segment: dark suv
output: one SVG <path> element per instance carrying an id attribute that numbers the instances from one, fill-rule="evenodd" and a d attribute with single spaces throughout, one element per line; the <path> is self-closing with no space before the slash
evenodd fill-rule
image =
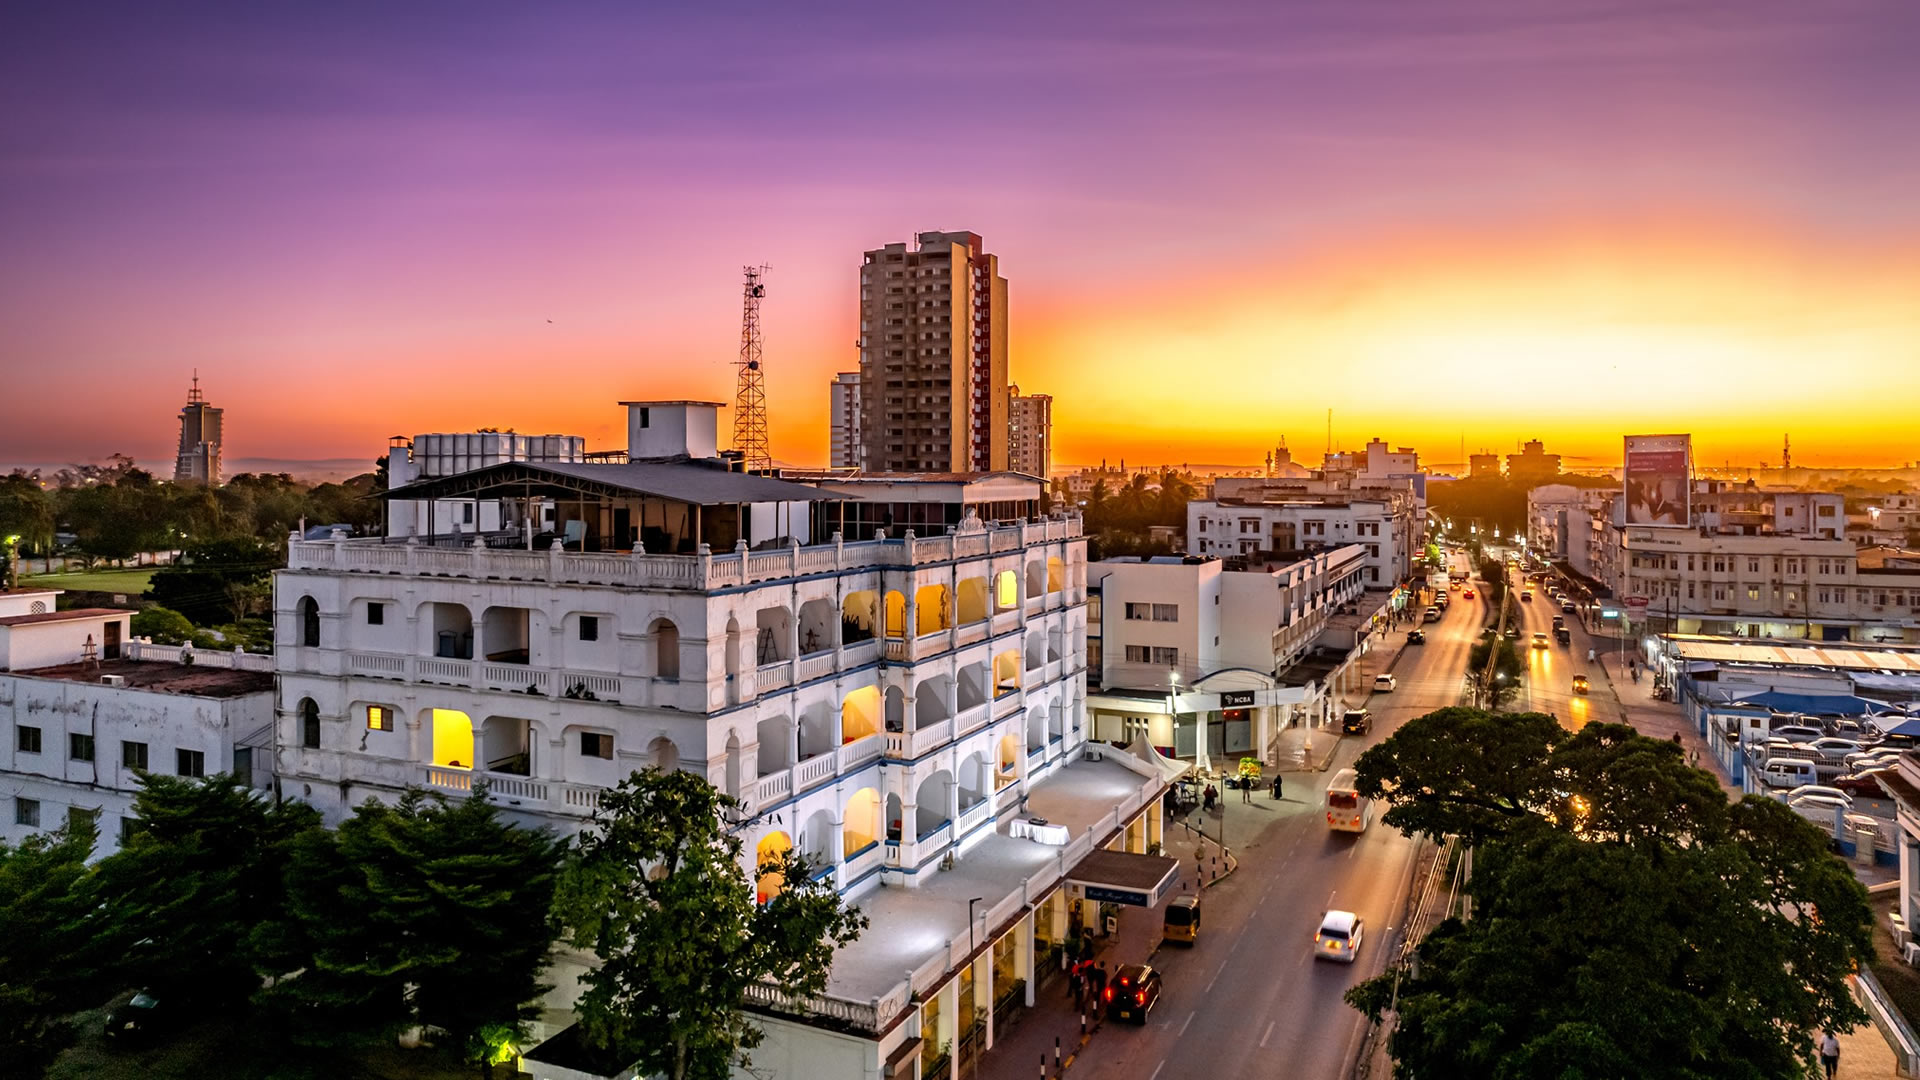
<path id="1" fill-rule="evenodd" d="M 1110 1019 L 1127 1020 L 1144 1025 L 1151 1009 L 1156 1004 L 1161 991 L 1161 975 L 1155 969 L 1145 965 L 1126 965 L 1117 969 L 1107 985 L 1103 994 Z"/>

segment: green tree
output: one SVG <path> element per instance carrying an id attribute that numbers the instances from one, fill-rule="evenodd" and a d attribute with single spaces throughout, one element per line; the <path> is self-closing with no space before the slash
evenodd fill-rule
<path id="1" fill-rule="evenodd" d="M 830 880 L 813 881 L 804 860 L 788 851 L 761 864 L 760 873 L 778 875 L 784 886 L 763 906 L 743 870 L 743 840 L 729 823 L 740 805 L 696 775 L 649 768 L 604 795 L 592 829 L 581 836 L 579 856 L 563 877 L 556 906 L 571 941 L 600 957 L 577 1007 L 587 1044 L 641 1073 L 679 1080 L 725 1080 L 760 1040 L 759 1028 L 747 1022 L 742 1003 L 750 985 L 770 984 L 786 995 L 803 999 L 823 990 L 834 952 L 865 929 L 865 916 L 842 904 Z"/>
<path id="2" fill-rule="evenodd" d="M 151 639 L 156 644 L 171 645 L 181 645 L 192 640 L 194 632 L 193 624 L 181 613 L 159 605 L 148 605 L 132 616 L 130 627 L 133 635 Z"/>
<path id="3" fill-rule="evenodd" d="M 0 1057 L 9 1076 L 39 1077 L 74 1036 L 68 1015 L 91 1002 L 90 992 L 102 992 L 79 957 L 85 937 L 87 859 L 98 836 L 89 818 L 78 818 L 57 831 L 32 835 L 15 847 L 0 843 Z"/>
<path id="4" fill-rule="evenodd" d="M 1783 805 L 1755 796 L 1730 805 L 1711 776 L 1686 766 L 1676 745 L 1598 722 L 1571 734 L 1540 714 L 1497 716 L 1470 709 L 1447 709 L 1412 720 L 1358 760 L 1360 790 L 1390 804 L 1384 822 L 1409 832 L 1460 835 L 1475 848 L 1474 918 L 1445 921 L 1419 945 L 1417 967 L 1383 974 L 1350 990 L 1348 1001 L 1376 1018 L 1393 1003 L 1399 1018 L 1389 1046 L 1397 1077 L 1746 1077 L 1787 1079 L 1805 1077 L 1818 1031 L 1850 1028 L 1866 1019 L 1845 986 L 1854 962 L 1871 948 L 1866 894 L 1846 866 L 1829 853 L 1824 833 Z"/>
<path id="5" fill-rule="evenodd" d="M 264 966 L 249 941 L 258 924 L 277 918 L 285 907 L 284 871 L 297 838 L 319 828 L 319 814 L 302 802 L 274 803 L 229 773 L 196 780 L 142 772 L 133 810 L 139 826 L 121 850 L 101 862 L 92 880 L 98 922 L 94 937 L 103 965 L 116 968 L 125 984 L 154 987 L 181 1004 L 231 1008 L 245 1003 L 258 985 Z"/>
<path id="6" fill-rule="evenodd" d="M 1518 692 L 1520 678 L 1526 668 L 1511 640 L 1493 635 L 1493 624 L 1489 624 L 1487 635 L 1481 638 L 1470 648 L 1466 676 L 1479 701 L 1496 711 Z M 1489 657 L 1493 663 L 1489 671 Z"/>
<path id="7" fill-rule="evenodd" d="M 10 536 L 18 536 L 22 550 L 43 554 L 51 552 L 54 540 L 56 514 L 54 499 L 41 485 L 36 477 L 18 471 L 0 478 L 0 539 Z"/>
<path id="8" fill-rule="evenodd" d="M 547 832 L 520 828 L 503 821 L 482 787 L 458 803 L 411 788 L 393 807 L 369 800 L 327 840 L 310 838 L 297 851 L 288 884 L 295 928 L 273 946 L 283 966 L 299 961 L 306 970 L 269 993 L 298 1015 L 308 1008 L 327 1014 L 321 1041 L 371 1037 L 416 1024 L 449 1033 L 455 1047 L 483 1043 L 486 1030 L 505 1024 L 516 1032 L 536 1012 L 535 1001 L 547 988 L 537 982 L 554 936 L 550 915 L 557 871 L 564 847 Z"/>
<path id="9" fill-rule="evenodd" d="M 248 537 L 233 537 L 194 545 L 173 565 L 155 571 L 149 583 L 149 597 L 158 604 L 176 610 L 200 627 L 241 619 L 260 608 L 261 588 L 268 582 L 272 571 L 284 565 L 284 558 L 274 545 Z"/>

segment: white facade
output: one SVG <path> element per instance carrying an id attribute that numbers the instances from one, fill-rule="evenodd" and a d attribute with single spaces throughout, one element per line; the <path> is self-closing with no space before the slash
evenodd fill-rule
<path id="1" fill-rule="evenodd" d="M 1104 560 L 1088 568 L 1096 595 L 1090 607 L 1088 662 L 1098 664 L 1098 688 L 1089 699 L 1094 740 L 1129 742 L 1139 735 L 1181 757 L 1195 754 L 1195 718 L 1223 712 L 1220 753 L 1247 751 L 1271 761 L 1272 743 L 1288 718 L 1318 715 L 1320 688 L 1284 685 L 1280 675 L 1318 643 L 1332 613 L 1364 593 L 1364 549 L 1350 544 L 1263 571 L 1230 571 L 1220 559 L 1194 556 Z"/>
<path id="2" fill-rule="evenodd" d="M 585 438 L 572 435 L 520 435 L 512 432 L 478 431 L 454 433 L 428 433 L 391 441 L 388 450 L 388 485 L 391 490 L 420 480 L 441 477 L 508 461 L 577 462 L 585 461 Z M 386 535 L 399 537 L 447 532 L 496 532 L 509 526 L 510 507 L 500 503 L 472 500 L 388 500 Z"/>
<path id="3" fill-rule="evenodd" d="M 863 466 L 860 423 L 861 407 L 861 373 L 856 371 L 836 373 L 830 387 L 830 467 L 836 469 L 857 469 Z"/>
<path id="4" fill-rule="evenodd" d="M 1908 548 L 1920 547 L 1915 541 L 1920 538 L 1920 495 L 1902 493 L 1876 496 L 1863 500 L 1864 505 L 1847 515 L 1846 536 L 1862 545 Z"/>
<path id="5" fill-rule="evenodd" d="M 139 768 L 156 773 L 198 776 L 239 770 L 252 782 L 264 779 L 273 713 L 272 670 L 267 658 L 205 653 L 186 666 L 178 662 L 179 649 L 156 649 L 129 641 L 125 651 L 141 658 L 157 650 L 166 660 L 120 658 L 86 663 L 78 647 L 50 664 L 0 673 L 0 807 L 0 839 L 14 844 L 35 832 L 58 828 L 73 814 L 93 814 L 100 835 L 94 854 L 102 857 L 117 850 L 131 817 Z"/>
<path id="6" fill-rule="evenodd" d="M 1282 552 L 1319 549 L 1358 544 L 1366 554 L 1366 586 L 1388 588 L 1408 578 L 1419 543 L 1418 511 L 1410 492 L 1385 493 L 1379 498 L 1271 491 L 1263 493 L 1269 502 L 1247 498 L 1198 500 L 1188 503 L 1188 548 L 1193 554 L 1223 557 L 1267 551 Z M 1254 480 L 1236 490 L 1252 494 L 1271 481 Z"/>
<path id="7" fill-rule="evenodd" d="M 1525 535 L 1530 549 L 1543 558 L 1565 562 L 1581 574 L 1594 576 L 1590 540 L 1596 515 L 1605 515 L 1610 498 L 1615 494 L 1613 489 L 1585 489 L 1563 484 L 1549 484 L 1529 489 Z"/>

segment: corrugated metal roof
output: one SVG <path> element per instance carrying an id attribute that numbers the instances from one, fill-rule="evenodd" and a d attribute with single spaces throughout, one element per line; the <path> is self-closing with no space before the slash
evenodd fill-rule
<path id="1" fill-rule="evenodd" d="M 690 461 L 648 461 L 617 463 L 528 462 L 501 463 L 445 477 L 424 480 L 383 493 L 387 499 L 431 499 L 455 497 L 514 497 L 530 486 L 537 495 L 557 489 L 584 493 L 627 494 L 657 497 L 691 504 L 707 505 L 835 500 L 838 496 L 815 487 Z"/>
<path id="2" fill-rule="evenodd" d="M 1774 643 L 1735 644 L 1719 641 L 1678 639 L 1669 639 L 1674 654 L 1684 659 L 1728 663 L 1746 663 L 1829 668 L 1844 670 L 1879 670 L 1920 673 L 1920 653 L 1902 651 L 1849 648 L 1837 643 L 1829 646 Z"/>

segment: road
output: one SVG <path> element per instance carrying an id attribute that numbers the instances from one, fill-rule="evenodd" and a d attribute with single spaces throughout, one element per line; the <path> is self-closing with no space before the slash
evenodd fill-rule
<path id="1" fill-rule="evenodd" d="M 1164 945 L 1153 960 L 1164 972 L 1164 994 L 1144 1027 L 1108 1023 L 1081 1053 L 1070 1075 L 1118 1080 L 1169 1080 L 1197 1076 L 1335 1079 L 1343 1076 L 1364 1029 L 1364 1019 L 1342 1001 L 1343 991 L 1384 968 L 1403 908 L 1415 853 L 1415 844 L 1377 822 L 1363 835 L 1328 832 L 1321 799 L 1329 776 L 1411 717 L 1460 700 L 1465 660 L 1485 613 L 1482 601 L 1464 601 L 1456 592 L 1451 611 L 1442 622 L 1422 625 L 1428 644 L 1406 646 L 1392 669 L 1400 680 L 1397 692 L 1371 696 L 1376 725 L 1371 737 L 1345 737 L 1328 772 L 1316 775 L 1290 774 L 1279 815 L 1252 844 L 1236 845 L 1242 860 L 1239 872 L 1207 892 L 1202 938 L 1192 949 Z M 1327 908 L 1353 910 L 1363 918 L 1367 934 L 1357 963 L 1351 966 L 1312 960 L 1312 936 Z M 1395 630 L 1387 643 L 1397 647 L 1405 631 Z"/>

